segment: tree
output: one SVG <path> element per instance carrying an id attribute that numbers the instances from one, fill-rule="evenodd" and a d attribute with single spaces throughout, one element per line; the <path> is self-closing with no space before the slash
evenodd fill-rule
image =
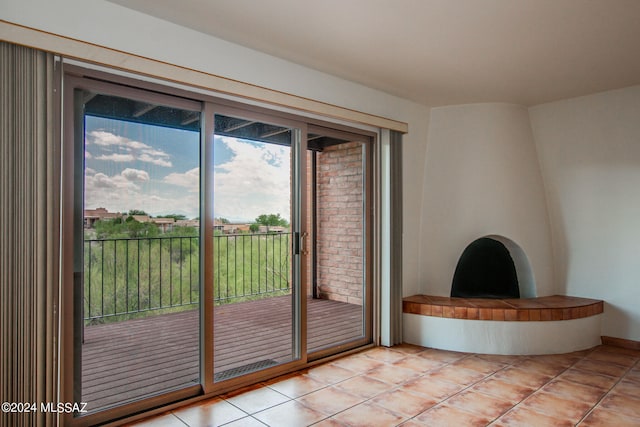
<path id="1" fill-rule="evenodd" d="M 285 219 L 281 217 L 279 213 L 277 214 L 262 214 L 256 218 L 255 222 L 256 224 L 266 226 L 268 231 L 270 226 L 276 226 L 289 227 L 289 222 Z"/>
<path id="2" fill-rule="evenodd" d="M 96 231 L 96 236 L 98 239 L 111 238 L 120 238 L 155 237 L 159 235 L 159 229 L 156 224 L 149 222 L 142 223 L 129 216 L 124 222 L 121 218 L 109 219 L 96 221 L 94 227 Z"/>
<path id="3" fill-rule="evenodd" d="M 148 216 L 148 215 L 145 211 L 137 209 L 130 209 L 128 213 L 129 216 L 137 215 L 144 216 Z"/>
<path id="4" fill-rule="evenodd" d="M 224 224 L 229 224 L 230 222 L 227 218 L 223 218 L 222 217 L 218 218 L 215 218 L 219 223 Z"/>
<path id="5" fill-rule="evenodd" d="M 101 239 L 105 238 L 126 237 L 127 233 L 126 230 L 126 226 L 121 217 L 112 219 L 105 219 L 96 221 L 93 227 L 94 227 L 96 234 L 96 238 Z"/>
<path id="6" fill-rule="evenodd" d="M 146 222 L 142 223 L 134 219 L 131 221 L 127 221 L 127 230 L 129 238 L 151 237 L 155 237 L 159 235 L 159 229 L 156 224 L 150 222 Z"/>
<path id="7" fill-rule="evenodd" d="M 181 214 L 167 214 L 165 215 L 157 215 L 156 218 L 172 218 L 176 220 L 176 221 L 181 220 L 186 220 L 187 218 L 185 215 Z"/>

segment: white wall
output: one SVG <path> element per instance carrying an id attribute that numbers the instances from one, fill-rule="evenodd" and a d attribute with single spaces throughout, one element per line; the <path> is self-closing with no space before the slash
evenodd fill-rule
<path id="1" fill-rule="evenodd" d="M 0 17 L 8 21 L 179 65 L 329 103 L 406 122 L 409 124 L 409 134 L 404 137 L 404 168 L 403 172 L 405 209 L 404 214 L 406 235 L 404 248 L 405 260 L 403 273 L 406 293 L 416 293 L 419 287 L 419 241 L 414 237 L 419 229 L 425 150 L 429 111 L 427 107 L 326 74 L 151 17 L 102 0 L 2 0 Z M 379 59 L 384 62 L 384 54 Z"/>
<path id="2" fill-rule="evenodd" d="M 426 347 L 455 351 L 488 354 L 509 354 L 514 355 L 567 353 L 591 348 L 601 343 L 600 327 L 602 315 L 562 321 L 498 321 L 476 320 L 435 317 L 404 313 L 403 318 L 405 330 L 404 336 L 405 342 Z"/>
<path id="3" fill-rule="evenodd" d="M 422 250 L 421 293 L 448 296 L 457 261 L 465 247 L 476 239 L 488 235 L 500 235 L 512 240 L 522 248 L 529 259 L 534 275 L 538 296 L 554 294 L 550 228 L 543 185 L 527 109 L 521 106 L 495 103 L 432 108 L 427 146 L 422 217 Z"/>
<path id="4" fill-rule="evenodd" d="M 640 86 L 629 88 L 540 105 L 530 109 L 530 116 L 548 196 L 553 234 L 554 254 L 559 293 L 605 300 L 602 335 L 635 340 L 640 340 Z"/>

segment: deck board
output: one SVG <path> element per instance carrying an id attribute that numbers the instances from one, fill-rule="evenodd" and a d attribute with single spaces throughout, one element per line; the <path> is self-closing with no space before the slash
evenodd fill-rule
<path id="1" fill-rule="evenodd" d="M 177 387 L 196 384 L 199 376 L 199 349 L 198 309 L 183 312 L 153 316 L 139 319 L 85 327 L 85 340 L 82 351 L 82 401 L 87 402 L 89 411 L 104 408 L 114 404 Z M 254 301 L 214 307 L 214 373 L 219 375 L 226 371 L 257 363 L 282 363 L 291 359 L 291 297 L 281 296 Z M 363 328 L 361 306 L 334 301 L 308 298 L 307 307 L 309 320 L 307 346 L 311 350 L 361 337 Z"/>

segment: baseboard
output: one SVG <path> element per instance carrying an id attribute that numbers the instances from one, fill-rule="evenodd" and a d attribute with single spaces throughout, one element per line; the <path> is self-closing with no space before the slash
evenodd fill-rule
<path id="1" fill-rule="evenodd" d="M 602 344 L 629 349 L 636 350 L 640 350 L 640 342 L 638 341 L 631 340 L 613 337 L 601 336 Z"/>

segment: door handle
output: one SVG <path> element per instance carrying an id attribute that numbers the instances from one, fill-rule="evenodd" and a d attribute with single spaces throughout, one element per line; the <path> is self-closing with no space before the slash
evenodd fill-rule
<path id="1" fill-rule="evenodd" d="M 307 248 L 307 239 L 309 235 L 309 233 L 305 231 L 306 232 L 303 232 L 300 239 L 301 243 L 300 246 L 301 248 L 300 253 L 305 256 L 309 254 L 309 250 Z"/>

